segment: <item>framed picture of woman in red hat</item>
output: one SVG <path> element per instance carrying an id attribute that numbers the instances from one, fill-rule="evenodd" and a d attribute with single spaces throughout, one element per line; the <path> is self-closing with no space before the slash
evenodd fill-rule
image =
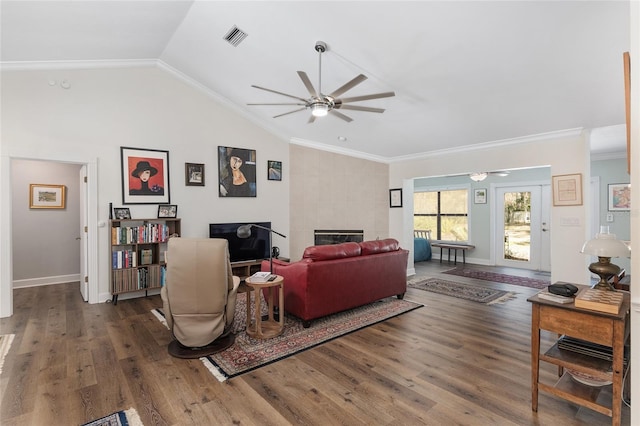
<path id="1" fill-rule="evenodd" d="M 123 198 L 123 204 L 170 204 L 168 151 L 125 147 L 121 147 L 122 190 Z"/>

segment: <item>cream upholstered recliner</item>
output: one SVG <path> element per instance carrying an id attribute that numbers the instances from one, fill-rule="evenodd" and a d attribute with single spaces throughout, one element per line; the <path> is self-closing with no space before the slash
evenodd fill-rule
<path id="1" fill-rule="evenodd" d="M 236 304 L 236 297 L 240 279 L 232 274 L 227 240 L 207 238 L 179 238 L 175 237 L 168 240 L 166 283 L 161 292 L 167 324 L 175 339 L 168 345 L 168 350 L 171 355 L 181 358 L 196 358 L 225 349 L 234 343 L 235 337 L 231 329 L 233 324 Z"/>

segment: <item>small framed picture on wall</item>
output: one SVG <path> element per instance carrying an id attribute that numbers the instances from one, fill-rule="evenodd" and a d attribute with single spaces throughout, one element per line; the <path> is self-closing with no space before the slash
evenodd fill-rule
<path id="1" fill-rule="evenodd" d="M 389 190 L 390 202 L 390 207 L 393 208 L 402 207 L 402 190 L 401 188 L 397 188 L 395 189 L 391 189 Z"/>

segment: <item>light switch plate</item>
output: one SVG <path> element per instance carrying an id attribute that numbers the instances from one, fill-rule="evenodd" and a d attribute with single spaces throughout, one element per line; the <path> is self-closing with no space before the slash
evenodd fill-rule
<path id="1" fill-rule="evenodd" d="M 613 222 L 614 220 L 613 213 L 607 213 L 606 217 L 606 221 L 609 222 Z"/>

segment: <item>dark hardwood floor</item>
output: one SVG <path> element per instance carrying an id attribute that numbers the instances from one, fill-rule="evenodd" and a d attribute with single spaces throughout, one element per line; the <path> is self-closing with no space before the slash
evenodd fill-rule
<path id="1" fill-rule="evenodd" d="M 541 393 L 538 413 L 531 412 L 530 369 L 530 306 L 526 299 L 538 290 L 445 275 L 448 280 L 474 283 L 518 292 L 517 297 L 503 304 L 487 305 L 409 288 L 405 299 L 423 303 L 424 307 L 333 341 L 220 384 L 199 361 L 170 358 L 165 348 L 171 339 L 168 331 L 149 311 L 162 304 L 159 296 L 120 301 L 116 306 L 110 304 L 88 305 L 81 300 L 77 283 L 14 290 L 15 315 L 0 321 L 0 334 L 12 333 L 16 336 L 0 376 L 0 424 L 5 425 L 77 425 L 122 409 L 135 407 L 145 425 L 416 425 L 609 425 L 608 417 Z M 436 276 L 454 266 L 431 261 L 415 265 L 419 275 Z M 542 363 L 541 376 L 552 382 L 557 368 Z M 495 271 L 538 277 L 533 272 L 490 268 Z M 623 405 L 623 424 L 629 425 L 629 408 Z M 554 336 L 543 334 L 543 346 L 549 346 Z"/>

